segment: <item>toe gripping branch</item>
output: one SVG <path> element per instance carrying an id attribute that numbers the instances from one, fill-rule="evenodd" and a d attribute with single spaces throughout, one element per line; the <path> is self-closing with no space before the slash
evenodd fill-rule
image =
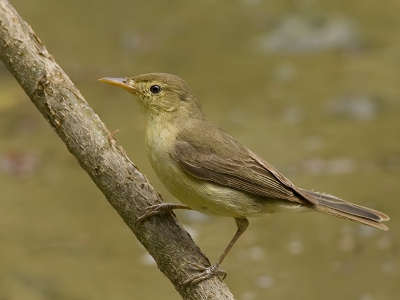
<path id="1" fill-rule="evenodd" d="M 175 209 L 185 209 L 190 210 L 192 209 L 188 206 L 182 204 L 166 203 L 159 203 L 161 204 L 157 204 L 146 207 L 146 213 L 138 218 L 135 223 L 137 224 L 141 222 L 149 217 L 156 215 L 173 212 L 172 211 Z"/>

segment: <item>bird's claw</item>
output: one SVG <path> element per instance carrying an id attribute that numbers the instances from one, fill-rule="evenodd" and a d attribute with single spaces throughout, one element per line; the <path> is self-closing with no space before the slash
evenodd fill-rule
<path id="1" fill-rule="evenodd" d="M 109 132 L 108 130 L 107 134 L 108 140 L 110 144 L 115 144 L 117 142 L 117 138 L 116 140 L 115 136 L 119 131 L 119 129 L 116 130 L 112 132 Z"/>
<path id="2" fill-rule="evenodd" d="M 192 276 L 181 283 L 181 285 L 186 286 L 190 284 L 196 284 L 202 281 L 210 278 L 213 276 L 217 276 L 222 280 L 223 280 L 227 277 L 226 271 L 220 269 L 218 264 L 213 265 L 209 267 L 205 267 L 200 265 L 196 263 L 192 263 L 192 268 L 202 272 L 198 274 L 193 276 Z"/>
<path id="3" fill-rule="evenodd" d="M 146 212 L 146 213 L 137 219 L 135 223 L 139 223 L 145 219 L 151 216 L 161 214 L 167 212 L 171 212 L 173 209 L 173 204 L 169 203 L 159 203 L 161 204 L 157 204 L 149 206 L 145 208 Z"/>
<path id="4" fill-rule="evenodd" d="M 135 223 L 136 224 L 151 216 L 161 214 L 168 212 L 172 212 L 175 209 L 181 209 L 192 210 L 189 206 L 181 204 L 167 203 L 162 203 L 152 205 L 145 208 L 146 212 L 146 213 L 137 219 Z"/>

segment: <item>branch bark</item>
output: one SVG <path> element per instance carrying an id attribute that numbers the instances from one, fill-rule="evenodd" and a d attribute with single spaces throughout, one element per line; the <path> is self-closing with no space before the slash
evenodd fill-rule
<path id="1" fill-rule="evenodd" d="M 89 175 L 124 221 L 155 260 L 159 268 L 168 278 L 184 299 L 234 299 L 228 288 L 219 278 L 215 277 L 197 284 L 183 287 L 179 284 L 194 272 L 189 266 L 192 262 L 207 266 L 209 261 L 178 222 L 173 214 L 152 217 L 135 226 L 135 220 L 144 213 L 146 207 L 162 201 L 157 193 L 128 157 L 124 151 L 91 108 L 30 27 L 18 14 L 7 0 L 0 0 L 0 58 L 22 87 L 35 105 L 66 145 L 68 149 L 76 158 L 81 166 Z"/>

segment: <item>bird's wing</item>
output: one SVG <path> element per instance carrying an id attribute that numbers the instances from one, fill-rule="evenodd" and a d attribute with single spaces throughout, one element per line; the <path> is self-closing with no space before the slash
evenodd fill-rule
<path id="1" fill-rule="evenodd" d="M 249 155 L 262 166 L 266 170 L 272 173 L 277 180 L 287 187 L 292 189 L 295 193 L 295 194 L 299 195 L 304 199 L 313 204 L 318 204 L 319 202 L 316 198 L 309 194 L 305 192 L 305 190 L 298 188 L 286 177 L 282 174 L 274 167 L 270 164 L 254 153 L 249 150 Z"/>
<path id="2" fill-rule="evenodd" d="M 315 198 L 305 195 L 298 189 L 283 175 L 272 166 L 240 144 L 227 134 L 223 136 L 228 138 L 229 143 L 216 148 L 214 142 L 220 142 L 221 140 L 210 141 L 205 145 L 194 140 L 181 139 L 177 139 L 175 146 L 175 155 L 181 167 L 193 176 L 197 178 L 209 181 L 257 195 L 271 198 L 287 200 L 304 204 L 309 204 L 318 202 Z M 229 147 L 229 151 L 221 151 L 221 147 Z"/>

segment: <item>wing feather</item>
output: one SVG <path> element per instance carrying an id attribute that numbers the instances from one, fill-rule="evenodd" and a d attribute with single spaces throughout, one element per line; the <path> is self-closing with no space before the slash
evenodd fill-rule
<path id="1" fill-rule="evenodd" d="M 199 151 L 190 143 L 183 141 L 177 141 L 175 148 L 175 152 L 179 163 L 182 168 L 193 176 L 201 179 L 206 180 L 222 185 L 228 186 L 250 193 L 262 196 L 278 199 L 290 200 L 295 202 L 304 203 L 303 199 L 297 199 L 291 187 L 285 185 L 272 173 L 266 168 L 250 156 L 244 157 L 238 156 L 240 159 L 231 159 L 219 156 L 211 151 Z"/>

